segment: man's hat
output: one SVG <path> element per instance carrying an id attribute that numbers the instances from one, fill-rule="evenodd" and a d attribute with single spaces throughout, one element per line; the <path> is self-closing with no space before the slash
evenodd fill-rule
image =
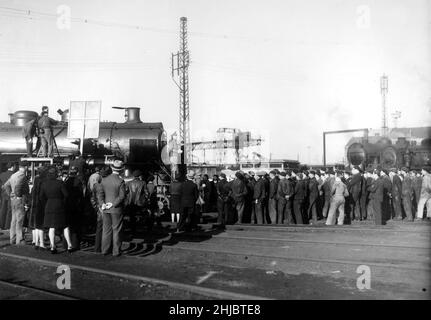
<path id="1" fill-rule="evenodd" d="M 330 174 L 334 175 L 335 173 L 333 169 L 331 168 L 327 169 L 326 172 L 328 174 Z"/>
<path id="2" fill-rule="evenodd" d="M 407 167 L 403 167 L 402 166 L 401 171 L 404 171 L 406 173 L 410 172 L 409 171 Z"/>
<path id="3" fill-rule="evenodd" d="M 251 176 L 254 176 L 255 174 L 255 172 L 254 171 L 250 171 L 247 173 Z"/>
<path id="4" fill-rule="evenodd" d="M 270 174 L 276 175 L 278 173 L 274 170 L 272 170 L 271 169 Z"/>
<path id="5" fill-rule="evenodd" d="M 222 173 L 218 176 L 221 178 L 226 179 L 227 178 L 225 173 Z"/>
<path id="6" fill-rule="evenodd" d="M 280 175 L 284 177 L 288 174 L 284 171 L 281 171 L 280 174 Z"/>
<path id="7" fill-rule="evenodd" d="M 310 169 L 309 174 L 315 175 L 316 173 L 316 171 L 312 170 L 311 171 Z"/>
<path id="8" fill-rule="evenodd" d="M 286 172 L 286 174 L 287 176 L 291 176 L 293 171 L 291 169 L 287 169 Z"/>
<path id="9" fill-rule="evenodd" d="M 114 171 L 119 172 L 125 169 L 123 161 L 119 160 L 114 160 L 112 164 L 111 165 L 111 169 Z"/>
<path id="10" fill-rule="evenodd" d="M 273 172 L 274 170 L 276 174 L 280 174 L 280 170 L 278 169 L 274 169 Z"/>

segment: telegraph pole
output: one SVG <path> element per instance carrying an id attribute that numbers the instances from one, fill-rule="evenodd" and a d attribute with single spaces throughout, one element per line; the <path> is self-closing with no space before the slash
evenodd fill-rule
<path id="1" fill-rule="evenodd" d="M 181 147 L 181 158 L 179 168 L 180 175 L 184 177 L 187 172 L 187 165 L 190 159 L 190 121 L 189 98 L 189 79 L 188 75 L 189 61 L 189 57 L 187 33 L 187 17 L 180 17 L 180 49 L 176 54 L 172 53 L 172 77 L 174 81 L 179 88 L 180 94 L 179 127 L 179 132 Z M 175 78 L 175 72 L 178 79 L 178 82 Z"/>
<path id="2" fill-rule="evenodd" d="M 388 92 L 388 78 L 385 74 L 381 77 L 380 81 L 381 85 L 382 105 L 382 136 L 387 136 L 388 132 L 387 117 L 386 96 Z"/>

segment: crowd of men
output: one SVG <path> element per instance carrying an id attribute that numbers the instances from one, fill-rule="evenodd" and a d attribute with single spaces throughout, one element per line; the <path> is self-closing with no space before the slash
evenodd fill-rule
<path id="1" fill-rule="evenodd" d="M 394 168 L 389 170 L 379 168 L 362 171 L 360 167 L 356 166 L 351 169 L 342 170 L 290 170 L 284 171 L 274 170 L 267 174 L 263 172 L 238 172 L 233 176 L 227 177 L 223 174 L 213 177 L 214 187 L 217 192 L 217 205 L 219 221 L 222 224 L 235 222 L 240 223 L 275 224 L 315 224 L 321 219 L 328 225 L 338 225 L 349 224 L 353 221 L 372 220 L 378 225 L 384 224 L 389 220 L 418 221 L 423 219 L 425 209 L 427 213 L 427 218 L 431 218 L 431 184 L 430 167 L 424 167 L 420 172 L 403 167 L 399 169 Z"/>
<path id="2" fill-rule="evenodd" d="M 189 172 L 184 180 L 173 180 L 170 186 L 170 210 L 172 222 L 177 224 L 177 231 L 193 231 L 201 220 L 203 212 L 218 212 L 217 221 L 219 225 L 239 223 L 270 224 L 317 224 L 319 220 L 327 225 L 339 225 L 350 224 L 354 221 L 371 220 L 377 225 L 385 224 L 388 220 L 423 221 L 425 211 L 427 218 L 431 218 L 431 167 L 424 167 L 420 172 L 404 168 L 387 170 L 378 168 L 363 170 L 356 166 L 351 169 L 341 170 L 294 170 L 263 172 L 238 172 L 228 176 L 224 173 L 211 177 Z M 124 227 L 124 216 L 128 217 L 131 237 L 136 235 L 137 217 L 143 217 L 143 225 L 150 229 L 156 223 L 161 226 L 161 216 L 167 211 L 157 198 L 157 188 L 152 175 L 145 179 L 142 171 L 136 170 L 125 175 L 125 166 L 121 160 L 114 160 L 110 166 L 96 167 L 91 172 L 82 156 L 78 153 L 67 168 L 51 165 L 38 166 L 34 181 L 30 188 L 27 162 L 20 162 L 18 166 L 9 163 L 8 169 L 0 174 L 1 190 L 0 229 L 10 229 L 10 243 L 14 245 L 24 244 L 24 230 L 31 230 L 32 242 L 36 249 L 45 249 L 57 254 L 56 235 L 63 234 L 63 246 L 68 252 L 79 251 L 83 235 L 91 230 L 95 231 L 95 252 L 120 256 Z M 45 233 L 48 229 L 49 248 L 45 248 Z"/>
<path id="3" fill-rule="evenodd" d="M 95 251 L 106 255 L 111 254 L 115 256 L 119 256 L 122 242 L 124 216 L 128 215 L 132 219 L 131 228 L 132 235 L 136 230 L 133 219 L 140 213 L 147 212 L 145 225 L 150 229 L 154 222 L 160 223 L 160 211 L 157 199 L 157 192 L 153 175 L 144 181 L 142 171 L 136 170 L 131 174 L 125 175 L 125 168 L 122 160 L 114 160 L 111 166 L 97 167 L 91 172 L 86 168 L 84 159 L 78 154 L 71 162 L 68 169 L 53 165 L 44 165 L 37 168 L 33 184 L 30 186 L 28 167 L 27 162 L 21 162 L 17 165 L 12 163 L 8 164 L 8 169 L 0 175 L 0 182 L 2 191 L 0 213 L 0 229 L 9 230 L 10 244 L 15 245 L 25 244 L 25 231 L 31 230 L 32 236 L 32 244 L 39 250 L 50 250 L 52 254 L 57 254 L 57 246 L 56 235 L 62 235 L 64 248 L 69 252 L 79 250 L 83 239 L 83 235 L 95 231 Z M 46 236 L 48 230 L 49 248 L 45 246 Z"/>

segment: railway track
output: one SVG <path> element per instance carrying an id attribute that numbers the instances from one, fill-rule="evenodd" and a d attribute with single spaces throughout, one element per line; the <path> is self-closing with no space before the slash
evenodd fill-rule
<path id="1" fill-rule="evenodd" d="M 245 294 L 229 291 L 194 285 L 154 278 L 141 276 L 122 272 L 119 272 L 73 264 L 68 263 L 68 266 L 73 270 L 77 270 L 88 273 L 125 279 L 132 281 L 141 282 L 164 286 L 182 291 L 192 292 L 212 299 L 245 300 L 270 300 L 270 298 Z M 24 260 L 46 266 L 57 267 L 63 263 L 36 258 L 14 254 L 0 252 L 0 256 L 15 259 Z M 33 290 L 37 290 L 41 292 L 48 292 L 45 290 L 36 288 L 32 288 Z M 54 292 L 53 295 L 57 295 Z"/>
<path id="2" fill-rule="evenodd" d="M 430 234 L 423 230 L 386 230 L 395 234 L 385 233 L 383 239 L 386 243 L 374 243 L 347 241 L 320 240 L 320 233 L 314 230 L 326 231 L 330 237 L 336 236 L 348 241 L 349 237 L 345 230 L 353 230 L 373 234 L 381 241 L 380 230 L 374 228 L 352 227 L 337 228 L 313 226 L 298 227 L 250 226 L 230 226 L 223 232 L 217 229 L 190 233 L 181 233 L 169 232 L 165 229 L 154 239 L 136 239 L 126 244 L 124 254 L 139 265 L 141 261 L 160 261 L 167 257 L 174 257 L 175 262 L 190 261 L 188 257 L 208 257 L 208 262 L 200 258 L 187 263 L 200 263 L 208 268 L 219 266 L 238 268 L 247 268 L 246 258 L 265 269 L 274 260 L 280 265 L 281 270 L 289 270 L 307 261 L 307 270 L 316 270 L 327 274 L 329 270 L 342 270 L 346 271 L 363 264 L 372 267 L 379 279 L 391 269 L 399 275 L 416 274 L 415 281 L 431 272 L 428 258 L 430 251 L 429 243 L 410 242 L 412 238 L 425 239 Z M 266 294 L 249 295 L 247 291 L 232 289 L 214 288 L 197 285 L 187 280 L 172 278 L 166 281 L 164 275 L 157 277 L 149 277 L 129 272 L 106 270 L 104 266 L 96 268 L 84 263 L 68 263 L 71 269 L 94 274 L 124 279 L 134 282 L 142 282 L 191 293 L 214 299 L 255 300 L 267 299 Z M 292 249 L 297 253 L 299 248 L 320 247 L 318 246 L 331 248 L 344 247 L 350 250 L 355 247 L 362 248 L 357 260 L 355 254 L 345 259 L 343 255 L 322 257 L 322 255 L 311 256 L 293 255 L 286 254 Z M 47 260 L 23 256 L 0 251 L 0 256 L 16 259 L 26 260 L 49 266 L 57 266 L 61 263 Z M 84 260 L 86 255 L 95 257 L 100 255 L 91 253 L 94 247 L 90 244 L 79 253 Z M 388 263 L 384 262 L 384 258 L 373 261 L 377 255 L 372 252 L 381 249 L 386 249 Z M 390 252 L 405 252 L 398 257 L 392 257 Z M 289 251 L 277 250 L 285 245 L 289 245 Z M 389 243 L 394 239 L 400 238 L 401 243 Z M 353 233 L 358 240 L 365 235 Z M 154 254 L 163 250 L 162 258 Z M 256 249 L 256 253 L 250 250 L 250 246 Z M 289 232 L 297 229 L 303 232 Z M 305 239 L 296 239 L 292 237 L 302 237 Z M 403 232 L 398 238 L 397 232 Z M 399 282 L 408 283 L 408 279 Z M 150 260 L 142 259 L 150 256 Z M 260 232 L 253 232 L 257 228 Z"/>
<path id="3" fill-rule="evenodd" d="M 0 287 L 5 286 L 11 288 L 15 290 L 22 290 L 28 292 L 34 293 L 39 297 L 37 298 L 42 298 L 53 299 L 51 298 L 62 300 L 77 300 L 77 298 L 69 295 L 57 293 L 52 291 L 27 285 L 22 284 L 15 281 L 5 280 L 0 280 Z"/>
<path id="4" fill-rule="evenodd" d="M 257 230 L 262 231 L 266 230 L 281 231 L 285 231 L 287 232 L 292 230 L 297 231 L 335 231 L 362 232 L 366 231 L 388 233 L 420 233 L 431 234 L 431 223 L 424 222 L 419 224 L 410 223 L 408 226 L 399 225 L 373 226 L 365 224 L 363 225 L 354 225 L 332 226 L 328 226 L 321 224 L 315 226 L 305 225 L 285 225 L 281 226 L 277 225 L 237 224 L 238 225 L 227 225 L 225 230 L 233 230 L 237 231 L 250 230 Z"/>

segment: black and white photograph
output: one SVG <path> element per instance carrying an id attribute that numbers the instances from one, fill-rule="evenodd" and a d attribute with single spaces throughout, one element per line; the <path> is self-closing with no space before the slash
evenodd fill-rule
<path id="1" fill-rule="evenodd" d="M 0 0 L 0 305 L 9 300 L 147 300 L 140 306 L 168 319 L 277 319 L 277 314 L 267 301 L 378 300 L 431 300 L 431 0 L 8 0 Z"/>

